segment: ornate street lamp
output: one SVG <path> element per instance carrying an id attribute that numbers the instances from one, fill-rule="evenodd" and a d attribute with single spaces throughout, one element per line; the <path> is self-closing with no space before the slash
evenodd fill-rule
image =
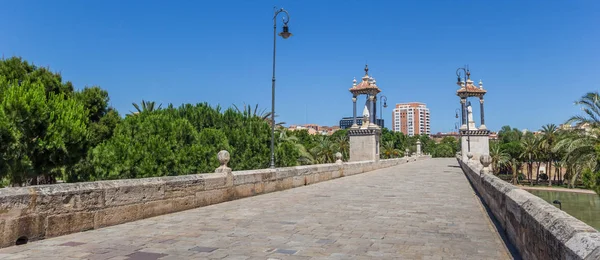
<path id="1" fill-rule="evenodd" d="M 288 12 L 282 8 L 278 10 L 275 7 L 274 18 L 273 16 L 274 26 L 274 30 L 273 53 L 273 61 L 272 92 L 272 99 L 271 122 L 272 131 L 271 134 L 271 145 L 270 149 L 271 153 L 270 167 L 275 168 L 274 144 L 275 128 L 275 85 L 276 77 L 275 79 L 276 57 L 276 47 L 277 25 L 276 20 L 277 16 L 281 13 L 285 13 L 285 16 L 283 18 L 283 23 L 284 23 L 282 32 L 278 34 L 284 39 L 288 39 L 292 34 L 289 31 L 288 22 L 289 24 L 290 17 Z"/>
<path id="2" fill-rule="evenodd" d="M 382 106 L 383 104 L 383 108 L 387 108 L 387 97 L 384 95 L 380 95 L 379 99 L 383 101 L 383 103 L 380 102 L 380 119 L 383 120 L 382 112 L 383 112 Z M 383 125 L 382 128 L 384 127 Z"/>

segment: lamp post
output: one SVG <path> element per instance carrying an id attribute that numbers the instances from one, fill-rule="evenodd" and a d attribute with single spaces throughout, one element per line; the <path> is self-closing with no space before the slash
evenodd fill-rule
<path id="1" fill-rule="evenodd" d="M 379 99 L 384 102 L 382 104 L 380 101 L 380 119 L 383 120 L 382 112 L 383 112 L 382 106 L 383 104 L 383 108 L 387 108 L 387 97 L 384 95 L 380 95 L 380 98 Z M 376 124 L 378 123 L 376 122 L 375 122 Z M 384 127 L 383 125 L 382 128 Z"/>
<path id="2" fill-rule="evenodd" d="M 467 127 L 466 131 L 467 135 L 468 148 L 468 152 L 470 152 L 470 140 L 469 125 L 468 118 L 466 121 L 465 119 L 467 111 L 466 111 L 468 106 L 470 106 L 470 101 L 468 104 L 464 104 L 462 107 L 462 111 L 461 115 L 462 123 L 465 123 Z M 464 75 L 464 80 L 465 88 L 467 85 L 467 80 L 468 80 L 470 76 L 470 72 L 467 65 L 466 67 L 458 68 L 456 71 L 457 79 L 458 77 L 458 82 L 461 82 L 461 75 L 460 71 L 462 70 Z M 466 96 L 465 99 L 467 98 Z"/>
<path id="3" fill-rule="evenodd" d="M 287 39 L 292 35 L 289 31 L 288 25 L 290 18 L 288 12 L 282 8 L 278 10 L 275 8 L 274 16 L 273 19 L 274 23 L 274 27 L 273 54 L 273 65 L 272 88 L 272 99 L 271 122 L 271 144 L 270 148 L 271 154 L 270 167 L 275 168 L 274 144 L 275 128 L 275 85 L 276 77 L 275 79 L 276 57 L 276 47 L 277 25 L 276 20 L 277 16 L 281 13 L 285 13 L 285 16 L 283 18 L 283 23 L 284 23 L 282 32 L 278 34 L 284 39 Z"/>
<path id="4" fill-rule="evenodd" d="M 460 109 L 456 108 L 458 109 L 455 109 L 455 117 L 458 121 L 459 117 L 459 113 Z M 458 122 L 456 122 L 455 125 L 455 132 L 456 130 L 459 135 L 461 133 L 457 130 L 459 129 L 458 125 L 460 125 L 460 121 Z"/>

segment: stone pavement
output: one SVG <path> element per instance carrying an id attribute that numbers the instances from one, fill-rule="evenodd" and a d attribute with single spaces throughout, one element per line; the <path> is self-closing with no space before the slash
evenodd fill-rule
<path id="1" fill-rule="evenodd" d="M 0 250 L 0 259 L 242 259 L 511 259 L 510 255 L 455 159 L 430 159 L 333 180 L 303 187 L 257 196 L 95 230 L 33 242 Z"/>

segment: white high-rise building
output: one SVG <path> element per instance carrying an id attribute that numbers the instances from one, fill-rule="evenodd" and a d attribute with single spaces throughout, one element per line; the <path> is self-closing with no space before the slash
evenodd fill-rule
<path id="1" fill-rule="evenodd" d="M 393 111 L 392 126 L 392 130 L 396 132 L 401 132 L 406 135 L 411 136 L 424 134 L 431 135 L 430 122 L 430 112 L 424 103 L 414 102 L 409 103 L 397 104 Z"/>

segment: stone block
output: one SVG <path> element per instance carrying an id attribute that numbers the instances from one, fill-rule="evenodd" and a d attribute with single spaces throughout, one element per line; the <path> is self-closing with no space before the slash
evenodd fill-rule
<path id="1" fill-rule="evenodd" d="M 94 218 L 94 227 L 95 229 L 124 223 L 136 220 L 141 219 L 143 215 L 142 212 L 142 204 L 129 204 L 131 205 L 126 205 L 111 207 L 100 210 L 95 213 Z"/>
<path id="2" fill-rule="evenodd" d="M 45 233 L 46 237 L 52 237 L 78 232 L 94 229 L 94 212 L 74 212 L 76 213 L 71 213 L 48 216 L 46 219 L 46 229 Z"/>
<path id="3" fill-rule="evenodd" d="M 292 181 L 293 183 L 293 187 L 297 187 L 304 186 L 305 184 L 305 176 L 294 176 Z"/>
<path id="4" fill-rule="evenodd" d="M 20 188 L 10 188 L 0 189 L 0 219 L 5 218 L 15 218 L 29 214 L 35 212 L 35 208 L 36 202 L 38 195 L 35 189 L 31 188 L 32 189 L 19 187 Z"/>
<path id="5" fill-rule="evenodd" d="M 39 215 L 29 215 L 27 216 L 22 216 L 17 218 L 9 219 L 4 219 L 4 229 L 2 234 L 0 234 L 3 238 L 4 244 L 7 246 L 15 245 L 15 242 L 21 237 L 26 237 L 30 241 L 34 241 L 45 237 L 44 221 L 44 217 Z"/>
<path id="6" fill-rule="evenodd" d="M 223 189 L 215 189 L 203 191 L 196 193 L 196 199 L 199 205 L 204 206 L 211 205 L 219 203 L 230 200 L 233 196 L 233 190 L 230 190 L 226 188 L 221 188 Z"/>
<path id="7" fill-rule="evenodd" d="M 196 195 L 191 195 L 193 196 L 180 197 L 176 198 L 172 198 L 172 212 L 176 212 L 181 211 L 192 209 L 201 206 L 197 203 L 196 199 Z"/>
<path id="8" fill-rule="evenodd" d="M 258 170 L 252 170 L 250 171 L 243 171 L 235 172 L 233 173 L 234 177 L 234 185 L 239 185 L 255 183 L 262 182 L 262 173 Z"/>
<path id="9" fill-rule="evenodd" d="M 202 174 L 203 179 L 204 177 L 204 182 L 205 190 L 210 190 L 227 188 L 227 177 L 225 173 L 214 173 L 210 174 Z"/>
<path id="10" fill-rule="evenodd" d="M 194 196 L 196 192 L 201 191 L 205 189 L 204 185 L 205 183 L 203 176 L 199 175 L 185 175 L 183 176 L 177 176 L 169 177 L 165 181 L 165 191 L 164 189 L 165 198 L 174 198 L 190 196 Z"/>
<path id="11" fill-rule="evenodd" d="M 5 224 L 6 220 L 2 219 L 0 219 L 0 248 L 10 246 L 10 243 L 9 243 L 5 241 L 6 237 L 6 235 L 8 232 L 9 231 L 5 231 Z"/>
<path id="12" fill-rule="evenodd" d="M 103 182 L 105 203 L 106 207 L 109 207 L 157 200 L 161 200 L 165 198 L 165 181 L 158 178 L 145 178 L 143 179 L 120 180 Z"/>
<path id="13" fill-rule="evenodd" d="M 291 176 L 280 179 L 279 179 L 276 181 L 277 185 L 276 189 L 279 190 L 284 190 L 293 188 L 293 178 L 294 177 Z"/>
<path id="14" fill-rule="evenodd" d="M 276 170 L 276 180 L 280 180 L 288 178 L 290 178 L 297 175 L 297 169 L 294 167 L 288 167 L 284 168 L 280 168 Z"/>
<path id="15" fill-rule="evenodd" d="M 254 184 L 254 189 L 256 193 L 257 194 L 261 194 L 265 193 L 264 184 L 264 182 L 259 182 Z"/>
<path id="16" fill-rule="evenodd" d="M 234 186 L 235 194 L 235 198 L 241 198 L 248 197 L 256 195 L 255 184 L 253 183 L 249 183 L 245 184 L 242 184 Z"/>
<path id="17" fill-rule="evenodd" d="M 263 182 L 264 186 L 263 184 L 264 189 L 263 191 L 264 193 L 268 193 L 272 192 L 277 191 L 277 182 L 273 180 L 274 181 L 267 181 Z"/>
<path id="18" fill-rule="evenodd" d="M 600 259 L 600 236 L 597 232 L 593 233 L 585 232 L 578 232 L 570 239 L 565 244 L 567 250 L 565 250 L 563 255 L 563 259 Z"/>
<path id="19" fill-rule="evenodd" d="M 64 186 L 56 185 L 56 189 L 42 191 L 46 194 L 38 194 L 36 197 L 35 208 L 35 212 L 39 214 L 50 214 L 48 215 L 68 213 L 83 210 L 89 211 L 106 207 L 105 206 L 104 190 L 93 184 L 72 185 Z"/>
<path id="20" fill-rule="evenodd" d="M 146 202 L 141 205 L 142 213 L 141 218 L 147 218 L 156 216 L 166 214 L 173 212 L 172 200 L 167 199 L 163 200 Z"/>
<path id="21" fill-rule="evenodd" d="M 266 169 L 262 171 L 261 172 L 262 177 L 261 178 L 263 182 L 266 182 L 275 181 L 277 178 L 276 170 L 274 169 Z"/>

